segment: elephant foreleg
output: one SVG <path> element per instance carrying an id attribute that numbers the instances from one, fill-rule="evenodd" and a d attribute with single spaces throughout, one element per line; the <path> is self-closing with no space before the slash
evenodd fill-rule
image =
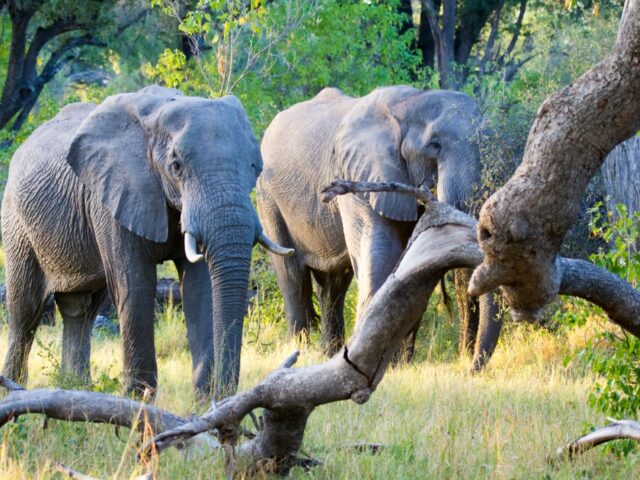
<path id="1" fill-rule="evenodd" d="M 209 398 L 213 384 L 214 360 L 213 325 L 213 318 L 211 292 L 211 282 L 209 272 L 205 263 L 192 263 L 184 260 L 176 263 L 180 278 L 184 312 L 187 326 L 187 334 L 192 357 L 192 381 L 195 391 L 204 398 Z"/>
<path id="2" fill-rule="evenodd" d="M 144 239 L 114 224 L 100 231 L 98 236 L 100 252 L 105 270 L 108 288 L 118 314 L 122 339 L 125 391 L 141 396 L 146 388 L 157 389 L 157 369 L 154 339 L 155 290 L 157 281 L 155 259 L 149 258 L 149 251 Z"/>
<path id="3" fill-rule="evenodd" d="M 473 355 L 478 336 L 478 332 L 480 319 L 479 304 L 477 299 L 468 295 L 467 290 L 470 277 L 472 271 L 468 269 L 459 269 L 454 272 L 454 281 L 459 319 L 460 321 L 460 353 L 464 355 Z"/>
<path id="4" fill-rule="evenodd" d="M 305 264 L 301 252 L 297 251 L 294 255 L 285 257 L 278 255 L 270 254 L 271 263 L 275 271 L 280 289 L 284 298 L 285 310 L 288 322 L 288 333 L 290 337 L 308 337 L 311 329 L 317 322 L 317 317 L 312 300 L 312 291 L 311 272 Z M 267 235 L 278 244 L 290 246 L 294 245 L 284 220 L 278 208 L 270 195 L 262 191 L 257 194 L 257 209 L 263 226 Z"/>

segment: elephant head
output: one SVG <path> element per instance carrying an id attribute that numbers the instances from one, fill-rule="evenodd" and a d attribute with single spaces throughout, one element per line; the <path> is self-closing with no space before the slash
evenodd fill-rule
<path id="1" fill-rule="evenodd" d="M 399 182 L 428 188 L 437 187 L 438 199 L 466 211 L 473 196 L 481 174 L 480 152 L 477 140 L 480 113 L 474 101 L 464 94 L 451 91 L 421 91 L 410 87 L 399 86 L 381 88 L 362 98 L 343 119 L 336 134 L 336 153 L 344 170 L 343 174 L 345 178 L 374 182 Z M 390 193 L 365 193 L 375 211 L 388 218 L 403 221 L 417 221 L 417 203 L 412 197 Z"/>
<path id="2" fill-rule="evenodd" d="M 259 240 L 277 253 L 290 253 L 268 241 L 264 236 L 249 195 L 262 168 L 262 161 L 257 141 L 241 104 L 235 97 L 230 96 L 215 100 L 184 96 L 179 91 L 155 87 L 148 87 L 138 92 L 115 95 L 104 101 L 82 123 L 71 145 L 67 160 L 80 180 L 108 210 L 119 225 L 152 242 L 166 242 L 169 237 L 168 210 L 180 211 L 180 226 L 184 239 L 186 258 L 193 262 L 206 260 L 211 280 L 212 315 L 215 359 L 215 391 L 217 395 L 235 390 L 238 381 L 242 332 L 252 247 Z"/>

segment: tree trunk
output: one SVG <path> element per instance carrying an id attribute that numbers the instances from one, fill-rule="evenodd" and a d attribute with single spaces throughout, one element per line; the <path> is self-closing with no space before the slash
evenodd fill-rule
<path id="1" fill-rule="evenodd" d="M 418 33 L 417 45 L 422 55 L 422 66 L 432 68 L 435 66 L 435 46 L 434 39 L 427 14 L 427 9 L 422 8 L 420 14 L 420 23 Z M 435 8 L 439 9 L 439 3 L 436 2 Z"/>
<path id="2" fill-rule="evenodd" d="M 12 26 L 8 65 L 3 89 L 2 98 L 0 102 L 0 129 L 2 129 L 20 109 L 21 102 L 25 92 L 20 88 L 20 84 L 23 74 L 27 41 L 27 29 L 34 12 L 21 10 L 12 3 L 10 3 L 8 9 Z"/>
<path id="3" fill-rule="evenodd" d="M 490 291 L 501 285 L 504 299 L 514 309 L 515 317 L 536 319 L 542 307 L 555 298 L 561 285 L 557 256 L 563 238 L 573 223 L 579 211 L 581 197 L 591 177 L 595 174 L 609 152 L 618 144 L 636 133 L 640 128 L 640 0 L 627 0 L 614 49 L 610 55 L 573 83 L 548 98 L 541 107 L 530 131 L 522 163 L 505 186 L 489 198 L 482 208 L 479 225 L 479 238 L 485 257 L 483 264 L 474 271 L 470 287 L 471 294 L 476 295 Z"/>
<path id="4" fill-rule="evenodd" d="M 640 212 L 640 137 L 634 135 L 633 137 L 615 147 L 607 157 L 601 168 L 605 190 L 607 197 L 607 209 L 614 212 L 616 204 L 621 204 L 625 205 L 630 213 Z"/>
<path id="5" fill-rule="evenodd" d="M 456 17 L 456 0 L 443 0 L 442 9 L 443 13 L 441 19 L 433 0 L 422 0 L 422 9 L 426 16 L 432 36 L 435 49 L 435 55 L 438 69 L 440 76 L 440 87 L 444 89 L 456 89 L 458 85 L 455 75 L 454 68 L 454 41 Z"/>

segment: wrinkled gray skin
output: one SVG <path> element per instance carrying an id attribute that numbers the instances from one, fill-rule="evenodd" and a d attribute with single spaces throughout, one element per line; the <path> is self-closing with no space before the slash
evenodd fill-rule
<path id="1" fill-rule="evenodd" d="M 271 257 L 284 296 L 290 335 L 307 332 L 315 320 L 312 302 L 312 277 L 316 281 L 322 312 L 323 345 L 328 354 L 336 351 L 344 342 L 343 306 L 345 294 L 355 272 L 358 284 L 358 313 L 391 272 L 404 249 L 418 217 L 418 205 L 412 197 L 395 193 L 376 193 L 340 196 L 336 201 L 325 204 L 320 202 L 321 189 L 337 177 L 357 181 L 388 182 L 396 181 L 429 188 L 436 187 L 438 199 L 463 209 L 472 197 L 481 172 L 480 154 L 476 138 L 480 114 L 475 103 L 467 95 L 449 91 L 422 91 L 405 86 L 379 88 L 362 98 L 352 98 L 333 88 L 325 89 L 312 99 L 298 104 L 279 114 L 266 131 L 262 144 L 264 171 L 258 182 L 258 213 L 267 233 L 279 243 L 294 247 L 296 255 L 286 258 Z M 482 337 L 494 343 L 481 346 L 480 352 L 492 352 L 498 335 L 484 335 L 486 327 L 499 331 L 501 323 L 483 317 Z M 411 312 L 407 319 L 417 327 L 422 311 Z"/>
<path id="2" fill-rule="evenodd" d="M 157 263 L 173 259 L 179 272 L 193 366 L 193 386 L 202 393 L 209 394 L 213 380 L 216 396 L 235 391 L 238 381 L 241 341 L 252 247 L 262 231 L 249 195 L 263 166 L 258 145 L 241 104 L 234 96 L 215 100 L 182 96 L 178 91 L 149 86 L 138 92 L 111 96 L 101 104 L 75 104 L 65 107 L 55 118 L 38 128 L 14 154 L 2 205 L 2 236 L 4 241 L 10 334 L 3 374 L 21 382 L 26 379 L 28 356 L 47 294 L 53 293 L 64 321 L 61 370 L 89 380 L 90 336 L 96 311 L 108 289 L 115 303 L 121 326 L 127 391 L 141 392 L 145 387 L 157 387 L 157 372 L 153 329 Z M 185 256 L 184 232 L 194 235 L 206 261 L 192 264 Z"/>

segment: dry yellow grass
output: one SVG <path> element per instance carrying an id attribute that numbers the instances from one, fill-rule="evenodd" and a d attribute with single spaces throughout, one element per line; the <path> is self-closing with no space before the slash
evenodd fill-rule
<path id="1" fill-rule="evenodd" d="M 318 408 L 311 417 L 302 451 L 325 462 L 309 472 L 294 470 L 292 478 L 435 478 L 555 478 L 636 478 L 640 470 L 640 461 L 636 455 L 621 459 L 592 451 L 574 461 L 551 466 L 545 458 L 560 445 L 580 434 L 585 423 L 600 424 L 605 420 L 586 405 L 587 392 L 594 379 L 563 367 L 561 361 L 573 343 L 532 327 L 518 327 L 505 337 L 487 371 L 477 377 L 467 374 L 467 361 L 433 362 L 423 361 L 391 370 L 369 402 L 362 407 L 347 401 Z M 144 470 L 134 462 L 137 435 L 124 431 L 117 438 L 113 427 L 51 421 L 45 430 L 42 417 L 22 418 L 0 430 L 0 478 L 62 478 L 53 470 L 56 461 L 101 478 L 127 478 Z M 160 374 L 158 405 L 184 415 L 203 411 L 195 402 L 190 385 L 190 362 L 181 315 L 173 309 L 161 317 L 156 328 Z M 258 327 L 256 314 L 250 317 L 243 354 L 241 389 L 252 385 L 278 365 L 297 345 L 281 340 L 283 324 L 264 322 Z M 218 452 L 181 452 L 174 450 L 163 454 L 156 467 L 160 479 L 223 478 L 222 458 Z M 51 386 L 60 343 L 60 327 L 41 328 L 30 359 L 30 387 Z M 117 378 L 121 370 L 118 337 L 96 339 L 92 356 L 94 379 L 101 373 Z M 389 446 L 377 455 L 355 453 L 342 447 L 352 442 L 380 442 Z M 304 348 L 299 362 L 301 366 L 323 360 L 315 348 Z M 0 355 L 4 355 L 6 331 L 0 331 Z"/>

